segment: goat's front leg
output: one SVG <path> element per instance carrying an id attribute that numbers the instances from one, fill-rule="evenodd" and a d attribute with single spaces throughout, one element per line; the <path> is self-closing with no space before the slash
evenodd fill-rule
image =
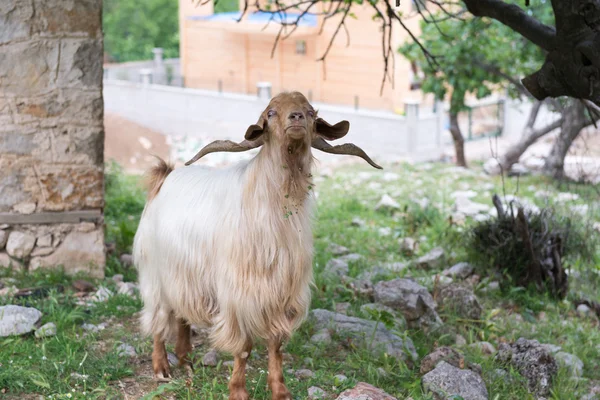
<path id="1" fill-rule="evenodd" d="M 279 338 L 273 338 L 268 341 L 268 384 L 272 394 L 272 400 L 292 400 L 292 396 L 285 385 L 283 374 L 283 360 L 281 348 L 282 344 L 282 340 Z"/>
<path id="2" fill-rule="evenodd" d="M 165 345 L 165 341 L 158 335 L 154 335 L 154 346 L 152 354 L 152 359 L 153 371 L 157 380 L 162 381 L 168 381 L 171 376 L 170 371 Z"/>
<path id="3" fill-rule="evenodd" d="M 178 319 L 178 333 L 175 350 L 180 366 L 184 367 L 187 373 L 190 374 L 193 372 L 193 365 L 191 361 L 190 354 L 192 350 L 191 339 L 191 327 L 186 321 L 182 319 Z"/>
<path id="4" fill-rule="evenodd" d="M 243 352 L 234 356 L 234 368 L 228 385 L 229 389 L 229 400 L 248 400 L 249 396 L 246 387 L 246 363 L 252 349 L 252 343 L 249 341 L 246 345 Z"/>

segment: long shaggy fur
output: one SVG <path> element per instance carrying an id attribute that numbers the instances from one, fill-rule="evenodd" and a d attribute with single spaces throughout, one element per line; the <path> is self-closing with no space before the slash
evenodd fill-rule
<path id="1" fill-rule="evenodd" d="M 147 334 L 158 335 L 167 340 L 172 337 L 176 319 L 181 318 L 193 324 L 212 328 L 210 338 L 215 349 L 239 355 L 252 337 L 269 338 L 277 337 L 288 338 L 306 316 L 309 308 L 312 273 L 313 244 L 311 222 L 314 199 L 308 189 L 312 157 L 309 151 L 293 164 L 294 172 L 284 166 L 290 163 L 288 151 L 266 144 L 255 158 L 224 169 L 215 170 L 202 166 L 189 166 L 173 170 L 163 161 L 153 171 L 155 192 L 146 206 L 135 237 L 133 249 L 134 262 L 138 268 L 141 294 L 144 304 L 141 319 L 142 329 Z M 305 174 L 299 174 L 297 168 L 302 168 Z"/>

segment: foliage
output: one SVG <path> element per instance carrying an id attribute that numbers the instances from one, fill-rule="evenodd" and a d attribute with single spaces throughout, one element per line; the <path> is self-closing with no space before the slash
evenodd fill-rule
<path id="1" fill-rule="evenodd" d="M 152 59 L 153 55 L 152 49 L 157 47 L 164 48 L 164 58 L 174 58 L 179 56 L 179 39 L 178 0 L 146 0 L 142 1 L 130 0 L 103 0 L 103 24 L 105 52 L 116 62 Z"/>
<path id="2" fill-rule="evenodd" d="M 427 62 L 421 49 L 412 39 L 401 46 L 399 50 L 408 60 L 416 62 L 423 72 L 422 90 L 426 93 L 432 93 L 438 99 L 445 99 L 449 92 L 451 112 L 457 113 L 465 109 L 465 99 L 468 94 L 480 98 L 487 97 L 494 90 L 509 88 L 512 95 L 518 94 L 508 80 L 496 72 L 499 72 L 517 80 L 526 72 L 539 68 L 543 62 L 544 56 L 542 50 L 526 40 L 505 25 L 487 18 L 468 17 L 464 20 L 448 19 L 442 13 L 432 17 L 442 21 L 436 23 L 421 21 L 421 34 L 419 39 L 427 50 L 433 55 L 437 57 L 438 65 L 432 65 Z M 533 6 L 531 12 L 535 12 L 537 17 L 544 20 L 551 16 L 552 11 L 550 3 Z"/>
<path id="3" fill-rule="evenodd" d="M 239 1 L 237 0 L 215 0 L 214 7 L 214 13 L 218 13 L 229 12 L 239 11 Z"/>

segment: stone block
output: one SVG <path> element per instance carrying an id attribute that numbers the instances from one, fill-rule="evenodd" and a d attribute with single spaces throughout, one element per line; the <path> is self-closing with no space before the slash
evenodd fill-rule
<path id="1" fill-rule="evenodd" d="M 30 34 L 31 21 L 34 14 L 33 6 L 30 0 L 2 0 L 0 3 L 0 46 L 13 41 L 26 39 Z"/>
<path id="2" fill-rule="evenodd" d="M 99 167 L 90 167 L 84 166 L 78 167 L 48 166 L 47 168 L 41 169 L 39 177 L 30 177 L 35 178 L 35 182 L 28 182 L 31 184 L 38 184 L 44 192 L 46 197 L 45 202 L 38 207 L 50 211 L 58 211 L 91 208 L 100 208 L 104 206 L 103 193 L 103 170 Z"/>
<path id="3" fill-rule="evenodd" d="M 32 258 L 29 267 L 30 270 L 35 270 L 39 268 L 51 268 L 62 266 L 68 274 L 74 274 L 78 272 L 85 272 L 94 277 L 100 278 L 104 278 L 104 269 L 105 261 L 103 228 L 90 232 L 72 232 L 67 235 L 55 252 L 47 256 Z"/>
<path id="4" fill-rule="evenodd" d="M 36 238 L 30 234 L 17 231 L 12 231 L 9 235 L 8 240 L 6 246 L 6 251 L 10 256 L 18 259 L 22 259 L 28 257 L 31 253 L 36 242 Z"/>
<path id="5" fill-rule="evenodd" d="M 96 40 L 80 39 L 65 39 L 61 41 L 60 52 L 60 61 L 57 76 L 57 86 L 61 88 L 77 87 L 78 88 L 101 88 L 103 73 L 103 63 L 98 61 L 102 59 L 103 53 L 102 43 Z"/>
<path id="6" fill-rule="evenodd" d="M 34 32 L 44 36 L 58 36 L 66 34 L 73 36 L 80 36 L 84 37 L 97 38 L 101 36 L 101 16 L 102 2 L 95 0 L 34 0 L 35 8 L 35 20 L 33 26 Z"/>
<path id="7" fill-rule="evenodd" d="M 5 46 L 0 54 L 0 82 L 2 82 L 2 90 L 5 95 L 11 96 L 28 96 L 43 93 L 54 87 L 54 84 L 57 73 L 57 67 L 59 52 L 59 41 L 55 40 L 29 40 Z"/>

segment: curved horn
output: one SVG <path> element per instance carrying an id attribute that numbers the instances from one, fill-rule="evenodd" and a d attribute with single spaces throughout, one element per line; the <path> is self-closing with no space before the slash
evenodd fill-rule
<path id="1" fill-rule="evenodd" d="M 359 147 L 351 143 L 347 143 L 339 145 L 333 146 L 328 143 L 321 137 L 316 137 L 312 142 L 312 147 L 317 149 L 331 154 L 346 155 L 352 155 L 357 156 L 362 158 L 375 168 L 379 169 L 383 169 L 382 167 L 373 162 L 369 156 Z"/>
<path id="2" fill-rule="evenodd" d="M 192 159 L 185 163 L 186 166 L 190 165 L 202 157 L 210 153 L 217 152 L 241 152 L 250 150 L 259 147 L 264 144 L 263 138 L 258 139 L 253 141 L 245 140 L 240 143 L 236 143 L 232 141 L 228 140 L 218 140 L 214 141 L 207 145 L 198 152 Z"/>

